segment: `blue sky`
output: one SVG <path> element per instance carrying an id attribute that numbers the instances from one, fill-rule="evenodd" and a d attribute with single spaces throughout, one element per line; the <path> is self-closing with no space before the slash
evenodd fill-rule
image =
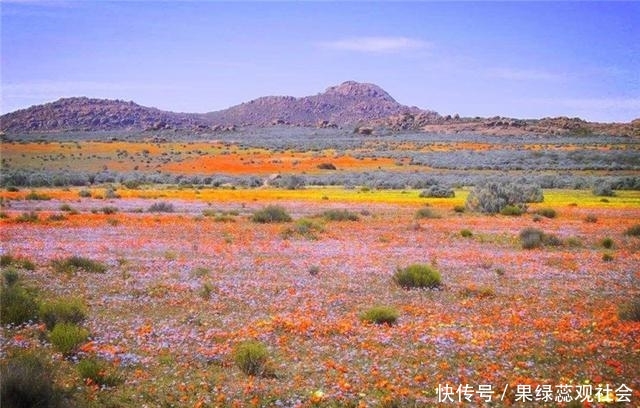
<path id="1" fill-rule="evenodd" d="M 3 113 L 68 96 L 83 96 L 128 100 L 162 109 L 187 112 L 206 112 L 221 109 L 265 95 L 312 96 L 346 80 L 375 83 L 388 91 L 398 102 L 448 114 L 533 118 L 549 116 L 577 116 L 594 121 L 630 121 L 640 115 L 640 2 L 317 2 L 237 2 L 69 1 L 1 0 L 1 72 Z"/>

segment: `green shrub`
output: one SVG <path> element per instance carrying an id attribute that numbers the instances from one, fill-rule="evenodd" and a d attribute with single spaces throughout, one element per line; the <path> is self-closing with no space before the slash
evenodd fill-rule
<path id="1" fill-rule="evenodd" d="M 4 255 L 0 256 L 0 266 L 4 267 L 11 266 L 15 267 L 19 269 L 30 270 L 35 270 L 36 265 L 32 261 L 27 258 L 23 257 L 15 257 L 9 253 Z"/>
<path id="2" fill-rule="evenodd" d="M 64 355 L 68 355 L 72 353 L 82 344 L 87 341 L 89 334 L 89 330 L 72 323 L 59 323 L 54 326 L 49 335 L 49 340 L 56 349 Z"/>
<path id="3" fill-rule="evenodd" d="M 628 228 L 625 232 L 625 235 L 631 236 L 638 237 L 640 236 L 640 224 L 638 224 Z"/>
<path id="4" fill-rule="evenodd" d="M 329 162 L 324 162 L 326 163 L 321 163 L 317 165 L 318 170 L 319 169 L 330 170 L 335 170 L 337 169 L 335 165 L 334 164 Z"/>
<path id="5" fill-rule="evenodd" d="M 24 197 L 26 198 L 24 199 L 29 200 L 44 201 L 49 200 L 52 198 L 51 197 L 45 194 L 41 194 L 36 192 L 37 191 L 32 191 Z"/>
<path id="6" fill-rule="evenodd" d="M 159 212 L 170 213 L 174 212 L 174 207 L 172 203 L 162 202 L 157 202 L 155 203 L 154 203 L 149 207 L 147 211 L 150 212 L 154 212 L 158 213 Z"/>
<path id="7" fill-rule="evenodd" d="M 602 247 L 606 248 L 607 249 L 612 249 L 614 246 L 614 240 L 609 237 L 605 237 L 601 242 Z"/>
<path id="8" fill-rule="evenodd" d="M 473 234 L 471 230 L 467 229 L 464 229 L 460 231 L 460 235 L 463 237 L 467 238 L 472 236 Z"/>
<path id="9" fill-rule="evenodd" d="M 627 321 L 631 321 L 640 322 L 640 296 L 636 296 L 635 298 L 620 306 L 618 314 L 620 320 Z"/>
<path id="10" fill-rule="evenodd" d="M 18 187 L 14 186 L 7 186 L 6 189 L 7 192 L 18 192 L 21 190 Z"/>
<path id="11" fill-rule="evenodd" d="M 60 211 L 69 212 L 73 211 L 72 207 L 69 204 L 65 203 L 63 204 L 61 204 L 59 208 Z"/>
<path id="12" fill-rule="evenodd" d="M 519 216 L 523 214 L 524 213 L 524 209 L 520 207 L 513 205 L 506 205 L 500 210 L 500 214 L 502 215 L 509 216 Z"/>
<path id="13" fill-rule="evenodd" d="M 54 221 L 52 222 L 59 221 L 63 221 L 67 220 L 67 217 L 63 214 L 52 214 L 47 217 L 47 221 Z"/>
<path id="14" fill-rule="evenodd" d="M 19 281 L 20 277 L 18 272 L 14 267 L 10 267 L 2 271 L 3 281 L 6 286 L 10 287 L 14 285 Z"/>
<path id="15" fill-rule="evenodd" d="M 398 268 L 394 274 L 393 279 L 397 284 L 406 289 L 415 288 L 435 288 L 441 285 L 441 274 L 431 266 L 423 264 L 413 264 L 403 268 Z"/>
<path id="16" fill-rule="evenodd" d="M 118 212 L 118 208 L 114 206 L 104 206 L 106 207 L 102 207 L 101 211 L 105 214 L 108 215 L 114 214 Z"/>
<path id="17" fill-rule="evenodd" d="M 466 206 L 474 211 L 493 214 L 500 213 L 504 207 L 508 205 L 518 207 L 526 211 L 526 203 L 543 201 L 543 196 L 542 189 L 536 185 L 531 185 L 508 183 L 503 183 L 489 182 L 489 183 L 476 185 L 467 198 Z"/>
<path id="18" fill-rule="evenodd" d="M 320 267 L 317 265 L 313 265 L 308 268 L 308 271 L 311 276 L 317 276 L 320 272 Z"/>
<path id="19" fill-rule="evenodd" d="M 302 218 L 297 220 L 293 226 L 285 229 L 282 233 L 283 238 L 287 239 L 294 236 L 301 236 L 305 238 L 310 240 L 314 240 L 318 239 L 318 234 L 324 231 L 324 229 L 321 225 L 314 221 L 307 218 Z"/>
<path id="20" fill-rule="evenodd" d="M 580 239 L 576 237 L 570 237 L 565 240 L 566 247 L 567 246 L 573 248 L 578 248 L 582 247 L 582 243 Z"/>
<path id="21" fill-rule="evenodd" d="M 63 273 L 72 274 L 80 270 L 93 273 L 102 273 L 106 272 L 107 268 L 103 263 L 85 257 L 77 256 L 71 256 L 69 257 L 52 261 L 52 265 L 57 273 Z"/>
<path id="22" fill-rule="evenodd" d="M 38 317 L 39 306 L 35 294 L 31 291 L 17 284 L 5 287 L 0 288 L 0 322 L 3 324 L 13 324 L 17 325 L 31 321 L 36 321 Z"/>
<path id="23" fill-rule="evenodd" d="M 25 351 L 9 357 L 1 363 L 0 368 L 2 383 L 0 390 L 0 406 L 8 408 L 28 408 L 39 407 L 54 408 L 63 406 L 62 401 L 62 391 L 55 386 L 53 368 L 41 354 L 30 351 Z"/>
<path id="24" fill-rule="evenodd" d="M 596 223 L 598 219 L 597 218 L 594 214 L 589 214 L 585 217 L 584 221 L 588 223 Z"/>
<path id="25" fill-rule="evenodd" d="M 77 366 L 77 370 L 81 378 L 85 380 L 91 380 L 92 383 L 97 385 L 111 387 L 116 385 L 122 382 L 122 378 L 119 376 L 111 372 L 110 367 L 104 362 L 94 358 L 89 358 L 80 360 Z"/>
<path id="26" fill-rule="evenodd" d="M 213 291 L 213 287 L 209 282 L 205 282 L 202 287 L 199 293 L 200 297 L 204 300 L 209 300 Z"/>
<path id="27" fill-rule="evenodd" d="M 274 377 L 274 371 L 269 360 L 269 353 L 266 346 L 262 343 L 257 341 L 246 341 L 237 345 L 233 352 L 234 359 L 237 366 L 246 374 L 251 376 L 268 377 Z"/>
<path id="28" fill-rule="evenodd" d="M 453 207 L 454 212 L 459 213 L 464 213 L 466 209 L 466 207 L 461 205 L 457 205 Z"/>
<path id="29" fill-rule="evenodd" d="M 57 300 L 43 303 L 40 307 L 39 313 L 40 319 L 46 326 L 50 330 L 54 328 L 57 323 L 68 323 L 79 324 L 85 319 L 86 315 L 84 303 L 79 299 L 59 299 Z"/>
<path id="30" fill-rule="evenodd" d="M 384 324 L 391 325 L 395 324 L 399 316 L 398 310 L 393 307 L 389 306 L 375 306 L 363 312 L 360 316 L 360 319 L 363 321 L 378 324 Z"/>
<path id="31" fill-rule="evenodd" d="M 432 219 L 441 218 L 429 208 L 428 207 L 424 207 L 419 209 L 418 209 L 415 214 L 415 218 L 418 219 Z"/>
<path id="32" fill-rule="evenodd" d="M 452 198 L 456 196 L 454 190 L 449 187 L 437 185 L 433 185 L 428 188 L 424 190 L 420 193 L 419 197 L 424 198 Z"/>
<path id="33" fill-rule="evenodd" d="M 556 217 L 557 215 L 557 211 L 551 208 L 541 208 L 537 210 L 536 209 L 535 214 L 551 219 Z"/>
<path id="34" fill-rule="evenodd" d="M 291 221 L 291 217 L 283 207 L 275 205 L 270 205 L 254 213 L 251 219 L 253 222 L 260 223 L 276 223 L 287 222 Z"/>
<path id="35" fill-rule="evenodd" d="M 355 213 L 351 212 L 345 209 L 331 209 L 325 211 L 321 214 L 322 218 L 328 221 L 359 221 L 359 216 Z"/>
<path id="36" fill-rule="evenodd" d="M 83 189 L 78 192 L 78 195 L 83 198 L 88 198 L 92 197 L 92 192 L 86 189 Z"/>
<path id="37" fill-rule="evenodd" d="M 544 234 L 543 237 L 543 244 L 547 246 L 562 246 L 563 244 L 562 240 L 557 237 L 557 236 L 550 234 Z"/>
<path id="38" fill-rule="evenodd" d="M 16 218 L 16 222 L 23 223 L 34 223 L 39 221 L 39 217 L 37 213 L 35 211 L 31 211 L 29 212 L 24 212 L 19 216 Z"/>
<path id="39" fill-rule="evenodd" d="M 610 262 L 614 260 L 614 256 L 608 253 L 604 253 L 602 256 L 602 260 L 605 262 Z"/>
<path id="40" fill-rule="evenodd" d="M 540 230 L 532 228 L 526 228 L 519 233 L 519 238 L 524 249 L 529 249 L 538 248 L 543 246 L 544 233 Z"/>

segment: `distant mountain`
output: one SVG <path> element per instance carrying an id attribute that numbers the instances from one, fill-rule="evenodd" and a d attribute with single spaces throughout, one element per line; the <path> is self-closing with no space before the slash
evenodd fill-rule
<path id="1" fill-rule="evenodd" d="M 0 131 L 12 134 L 36 132 L 55 133 L 74 131 L 147 131 L 176 130 L 203 133 L 234 129 L 238 126 L 256 126 L 260 127 L 277 125 L 328 127 L 357 127 L 366 134 L 378 128 L 449 133 L 472 132 L 499 135 L 526 134 L 590 134 L 605 133 L 625 136 L 640 137 L 640 119 L 627 123 L 604 124 L 587 122 L 580 119 L 563 117 L 527 120 L 500 117 L 486 118 L 461 118 L 457 116 L 442 116 L 435 112 L 402 105 L 377 85 L 349 81 L 328 88 L 325 92 L 307 97 L 275 96 L 262 97 L 224 110 L 203 114 L 169 112 L 119 100 L 90 99 L 85 97 L 65 98 L 57 101 L 20 110 L 0 116 Z"/>

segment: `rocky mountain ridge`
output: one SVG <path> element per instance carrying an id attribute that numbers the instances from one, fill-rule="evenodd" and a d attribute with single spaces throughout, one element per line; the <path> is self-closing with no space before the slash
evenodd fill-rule
<path id="1" fill-rule="evenodd" d="M 233 130 L 238 127 L 251 126 L 261 127 L 279 125 L 314 127 L 357 128 L 364 134 L 370 134 L 376 129 L 425 131 L 445 133 L 473 132 L 500 135 L 536 133 L 545 134 L 582 134 L 605 133 L 625 136 L 640 137 L 640 119 L 628 123 L 606 124 L 586 122 L 578 118 L 563 117 L 525 120 L 501 117 L 485 118 L 461 118 L 457 116 L 443 116 L 433 111 L 402 105 L 377 85 L 348 81 L 339 85 L 330 87 L 325 92 L 306 97 L 274 96 L 263 97 L 219 111 L 203 114 L 169 112 L 119 100 L 94 99 L 83 97 L 64 98 L 57 101 L 20 110 L 0 116 L 0 131 L 10 134 L 31 133 L 57 133 L 75 131 L 151 131 L 170 130 L 203 133 Z"/>

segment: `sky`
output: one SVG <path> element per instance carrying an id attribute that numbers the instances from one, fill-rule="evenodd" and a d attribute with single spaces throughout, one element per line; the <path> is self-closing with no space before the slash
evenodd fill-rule
<path id="1" fill-rule="evenodd" d="M 126 1 L 0 0 L 2 113 L 73 96 L 131 100 L 141 105 L 181 112 L 208 112 L 222 109 L 266 95 L 308 96 L 320 93 L 329 87 L 350 80 L 378 84 L 400 103 L 446 114 L 465 116 L 535 118 L 559 116 L 580 117 L 590 121 L 627 122 L 640 116 L 640 2 L 401 2 L 397 1 L 303 2 Z"/>

